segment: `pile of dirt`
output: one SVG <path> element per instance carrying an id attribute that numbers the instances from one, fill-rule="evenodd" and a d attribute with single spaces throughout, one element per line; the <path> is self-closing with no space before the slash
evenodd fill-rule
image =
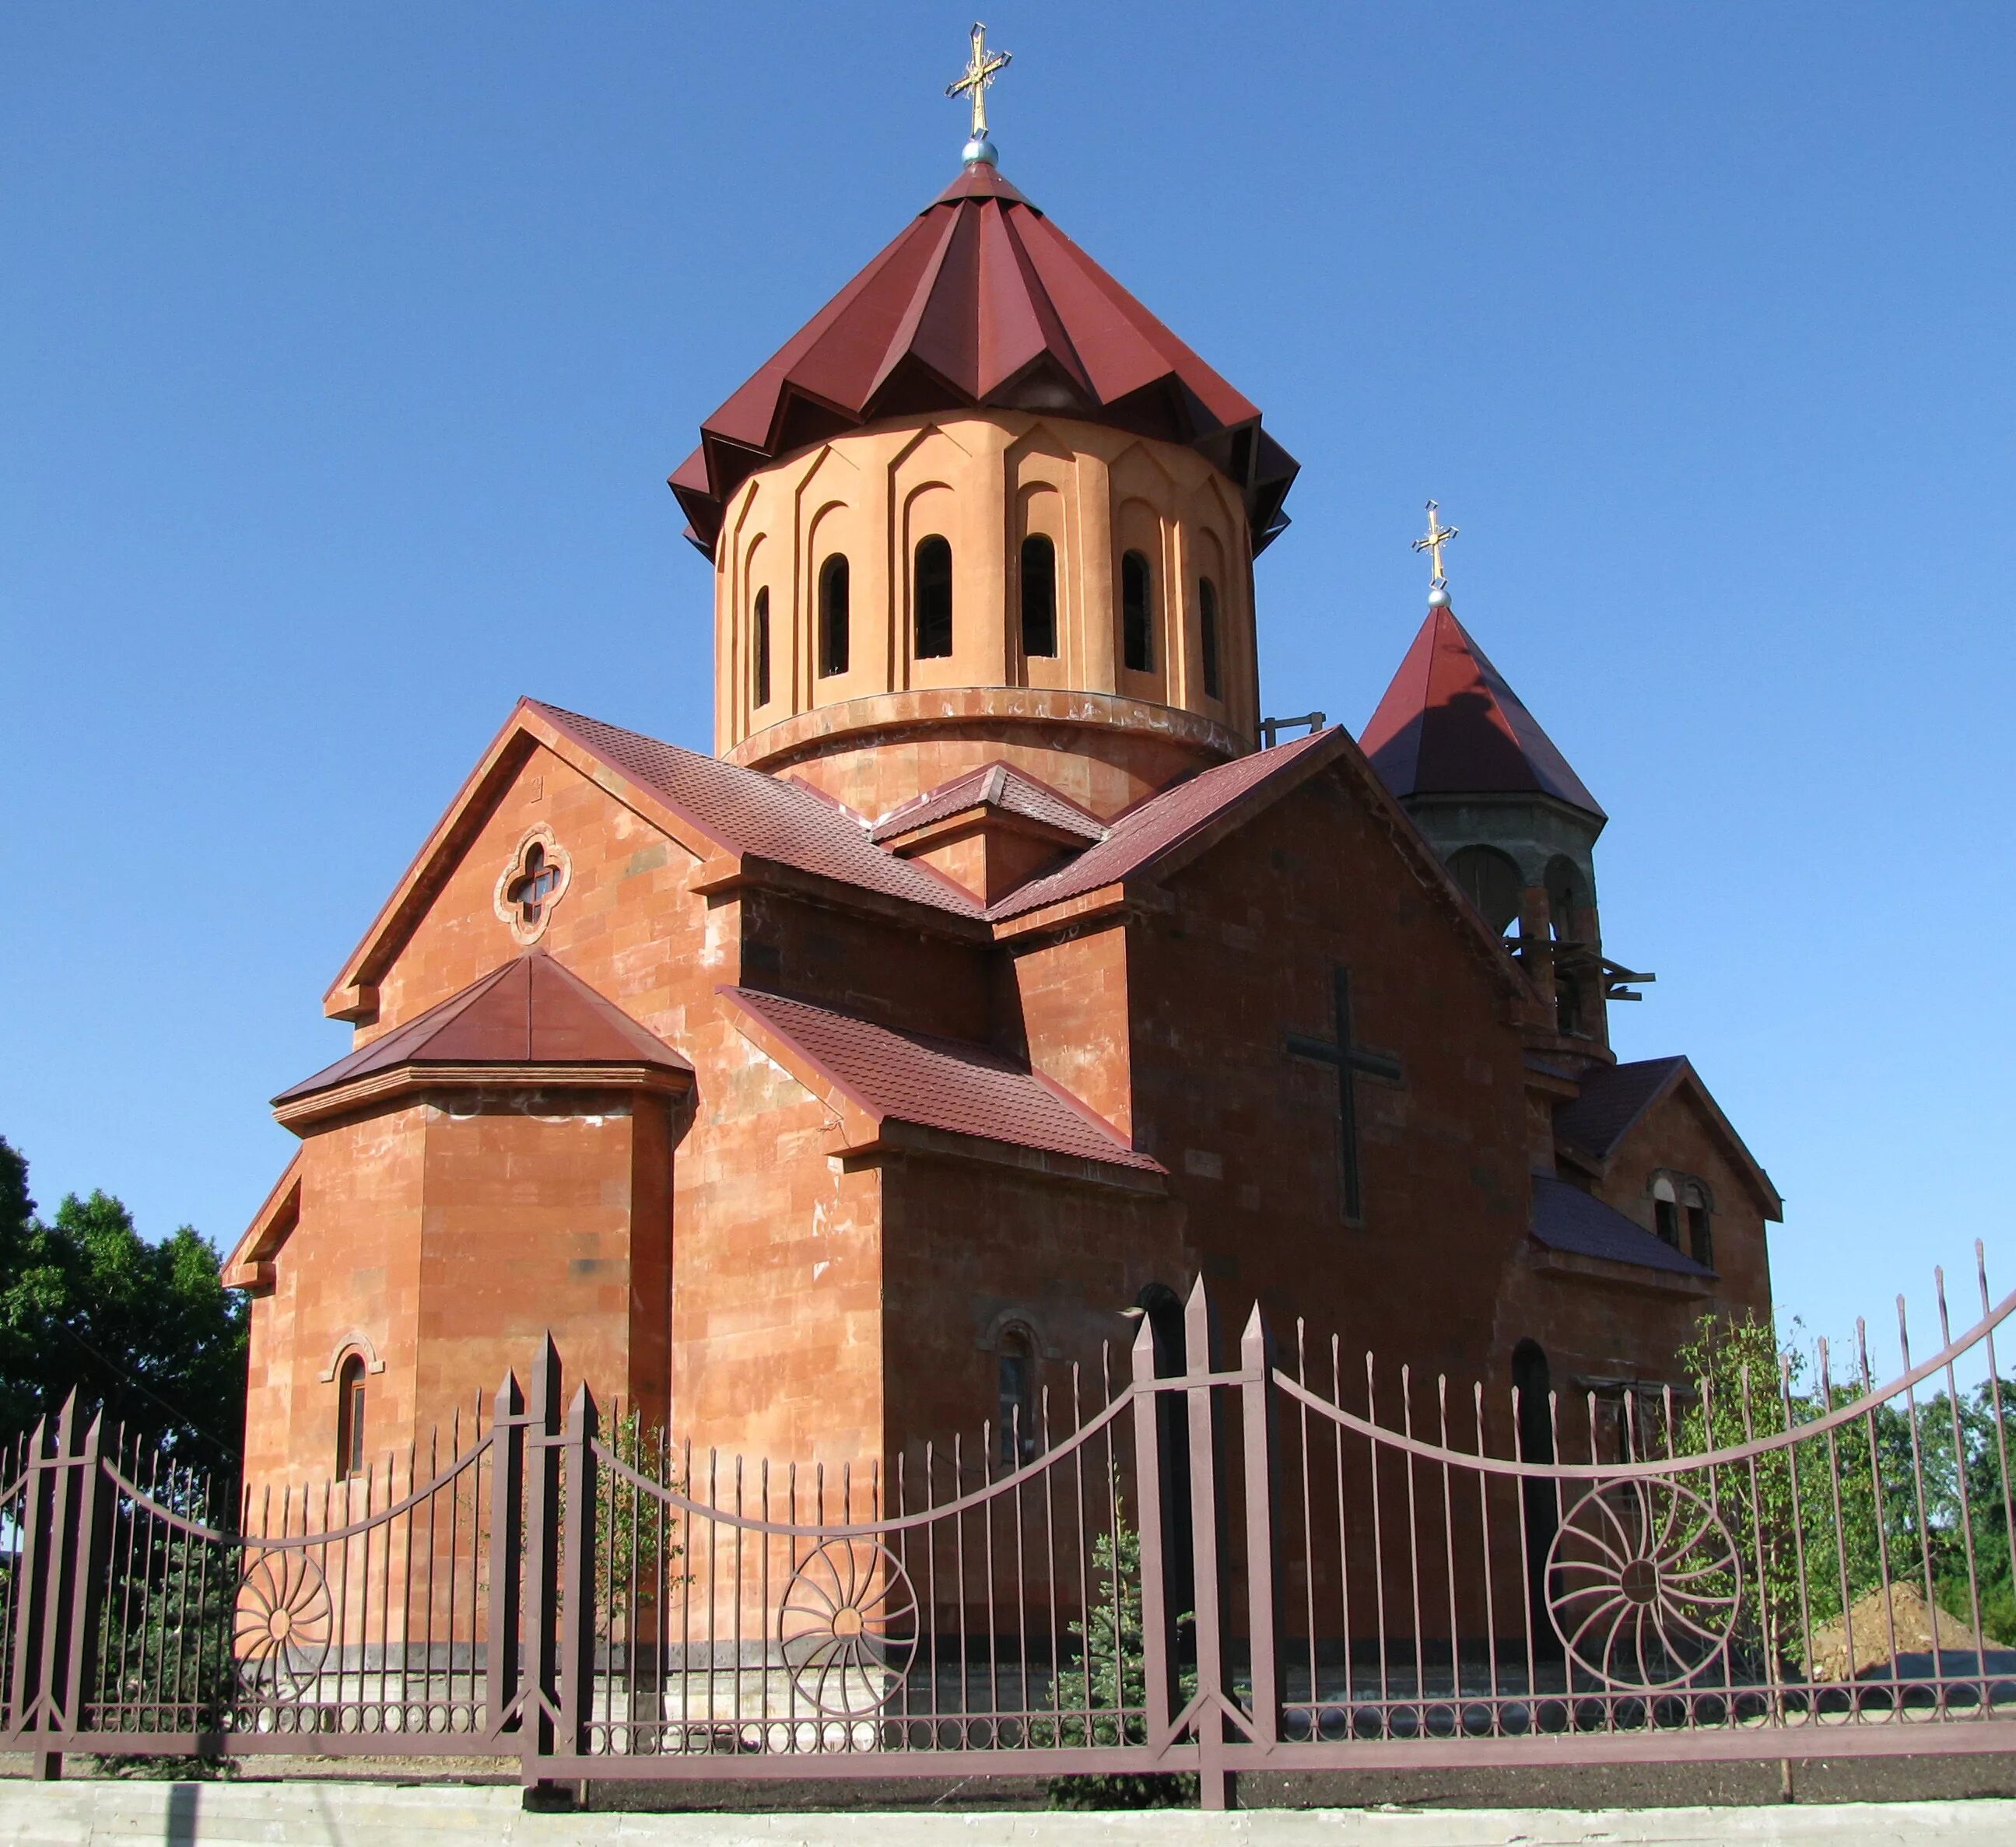
<path id="1" fill-rule="evenodd" d="M 1875 1668 L 1888 1666 L 1897 1657 L 1958 1651 L 1974 1653 L 1983 1646 L 1982 1639 L 1963 1620 L 1928 1604 L 1921 1591 L 1906 1582 L 1870 1591 L 1852 1606 L 1849 1622 L 1831 1623 L 1814 1633 L 1809 1675 L 1815 1680 L 1838 1681 L 1856 1679 Z M 1990 1637 L 1985 1644 L 1993 1649 L 1999 1645 Z"/>

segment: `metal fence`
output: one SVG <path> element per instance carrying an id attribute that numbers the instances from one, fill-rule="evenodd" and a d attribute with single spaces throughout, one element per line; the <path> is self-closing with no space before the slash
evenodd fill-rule
<path id="1" fill-rule="evenodd" d="M 1995 1338 L 2016 1296 L 1992 1305 L 1982 1269 L 1980 1320 L 1956 1335 L 1939 1287 L 1939 1351 L 1906 1370 L 1879 1388 L 1861 1343 L 1843 1381 L 1823 1345 L 1810 1380 L 1765 1347 L 1684 1392 L 1492 1392 L 1395 1374 L 1298 1330 L 1280 1343 L 1255 1309 L 1233 1354 L 1218 1352 L 1202 1284 L 1186 1305 L 1180 1369 L 1157 1377 L 1154 1336 L 1144 1326 L 1126 1372 L 1043 1394 L 1033 1428 L 899 1452 L 891 1471 L 786 1467 L 695 1449 L 563 1389 L 554 1349 L 435 1443 L 315 1491 L 225 1496 L 67 1406 L 0 1466 L 0 1748 L 31 1751 L 49 1775 L 67 1752 L 500 1756 L 534 1779 L 1180 1774 L 1214 1807 L 1239 1772 L 2016 1749 L 2016 1520 Z"/>

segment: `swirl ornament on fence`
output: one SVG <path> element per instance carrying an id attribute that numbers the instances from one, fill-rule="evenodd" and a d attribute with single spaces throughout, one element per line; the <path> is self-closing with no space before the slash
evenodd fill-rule
<path id="1" fill-rule="evenodd" d="M 794 1687 L 820 1713 L 837 1719 L 862 1718 L 879 1712 L 902 1686 L 918 1645 L 918 1602 L 907 1571 L 888 1549 L 868 1539 L 839 1539 L 823 1542 L 797 1566 L 781 1600 L 778 1618 L 780 1649 Z"/>
<path id="2" fill-rule="evenodd" d="M 1546 1579 L 1550 1616 L 1571 1660 L 1610 1688 L 1652 1692 L 1678 1688 L 1709 1669 L 1726 1652 L 1741 1599 L 1741 1568 L 1729 1531 L 1708 1500 L 1666 1478 L 1646 1477 L 1597 1485 L 1575 1502 L 1562 1520 L 1548 1557 Z"/>
<path id="3" fill-rule="evenodd" d="M 248 1562 L 240 1580 L 234 1609 L 232 1654 L 243 1682 L 256 1696 L 314 1686 L 327 1659 L 332 1637 L 332 1601 L 325 1575 L 315 1562 L 300 1550 L 280 1550 L 262 1551 Z"/>

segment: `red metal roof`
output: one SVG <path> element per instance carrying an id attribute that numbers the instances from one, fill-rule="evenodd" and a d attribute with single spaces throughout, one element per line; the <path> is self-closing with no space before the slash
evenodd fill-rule
<path id="1" fill-rule="evenodd" d="M 1394 795 L 1435 794 L 1538 794 L 1555 797 L 1601 819 L 1604 813 L 1553 743 L 1447 606 L 1431 609 L 1359 741 L 1376 772 Z"/>
<path id="2" fill-rule="evenodd" d="M 733 1004 L 755 1017 L 873 1116 L 1154 1173 L 1166 1171 L 1152 1157 L 1135 1150 L 1119 1132 L 1043 1076 L 988 1047 L 977 1043 L 895 1029 L 794 997 L 743 988 L 725 987 L 719 992 Z"/>
<path id="3" fill-rule="evenodd" d="M 1220 764 L 1147 799 L 1113 822 L 1105 840 L 1090 847 L 1062 868 L 1021 887 L 988 911 L 991 920 L 1010 917 L 1089 892 L 1137 873 L 1219 819 L 1226 810 L 1269 780 L 1287 772 L 1309 754 L 1338 740 L 1340 728 L 1332 726 L 1294 741 Z"/>
<path id="4" fill-rule="evenodd" d="M 1003 762 L 995 762 L 970 771 L 897 808 L 874 825 L 869 837 L 877 844 L 908 833 L 948 816 L 978 807 L 989 807 L 1035 820 L 1090 841 L 1104 839 L 1109 830 L 1099 819 L 1048 785 Z"/>
<path id="5" fill-rule="evenodd" d="M 669 477 L 699 543 L 711 556 L 727 499 L 751 471 L 780 456 L 880 419 L 984 406 L 1061 414 L 1195 447 L 1241 489 L 1258 550 L 1287 523 L 1280 508 L 1299 465 L 1262 429 L 1260 412 L 988 166 L 976 163 L 962 175 L 702 425 L 700 447 Z"/>
<path id="6" fill-rule="evenodd" d="M 707 757 L 563 709 L 527 700 L 550 723 L 684 815 L 697 830 L 725 849 L 977 920 L 981 909 L 961 887 L 920 863 L 898 858 L 873 844 L 865 821 L 795 781 Z"/>
<path id="7" fill-rule="evenodd" d="M 643 1065 L 690 1073 L 689 1062 L 542 949 L 534 949 L 273 1099 L 276 1106 L 402 1065 Z"/>

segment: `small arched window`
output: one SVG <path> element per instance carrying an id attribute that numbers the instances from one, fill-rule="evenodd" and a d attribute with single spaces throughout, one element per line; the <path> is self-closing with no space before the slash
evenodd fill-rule
<path id="1" fill-rule="evenodd" d="M 1053 657 L 1057 654 L 1056 562 L 1055 547 L 1050 537 L 1034 533 L 1024 538 L 1020 553 L 1021 645 L 1024 657 Z"/>
<path id="2" fill-rule="evenodd" d="M 820 674 L 826 678 L 846 673 L 849 662 L 849 565 L 845 555 L 836 554 L 828 557 L 819 569 L 818 597 L 820 641 Z"/>
<path id="3" fill-rule="evenodd" d="M 915 549 L 913 566 L 914 653 L 917 658 L 945 658 L 952 654 L 952 555 L 949 542 L 942 536 L 931 535 L 920 540 Z"/>
<path id="4" fill-rule="evenodd" d="M 1220 668 L 1218 596 L 1214 583 L 1208 577 L 1199 581 L 1200 635 L 1203 690 L 1207 697 L 1215 699 L 1222 697 Z"/>
<path id="5" fill-rule="evenodd" d="M 1033 1352 L 1028 1334 L 1013 1328 L 1002 1335 L 998 1353 L 997 1458 L 1004 1467 L 1013 1467 L 1033 1457 L 1037 1450 L 1037 1412 L 1035 1401 Z"/>
<path id="6" fill-rule="evenodd" d="M 1123 556 L 1121 568 L 1123 664 L 1132 671 L 1152 671 L 1152 581 L 1148 557 L 1139 550 L 1128 550 Z"/>
<path id="7" fill-rule="evenodd" d="M 1712 1210 L 1705 1186 L 1697 1181 L 1689 1180 L 1682 1186 L 1690 1255 L 1705 1268 L 1713 1269 Z"/>
<path id="8" fill-rule="evenodd" d="M 335 1473 L 340 1480 L 362 1474 L 365 1467 L 365 1368 L 362 1356 L 352 1352 L 344 1359 L 337 1374 L 338 1396 Z"/>
<path id="9" fill-rule="evenodd" d="M 769 597 L 766 586 L 758 591 L 752 614 L 752 701 L 756 707 L 765 707 L 771 699 L 771 648 Z"/>
<path id="10" fill-rule="evenodd" d="M 1677 1251 L 1680 1247 L 1680 1208 L 1673 1181 L 1662 1175 L 1653 1182 L 1652 1192 L 1654 1231 L 1661 1240 Z"/>

